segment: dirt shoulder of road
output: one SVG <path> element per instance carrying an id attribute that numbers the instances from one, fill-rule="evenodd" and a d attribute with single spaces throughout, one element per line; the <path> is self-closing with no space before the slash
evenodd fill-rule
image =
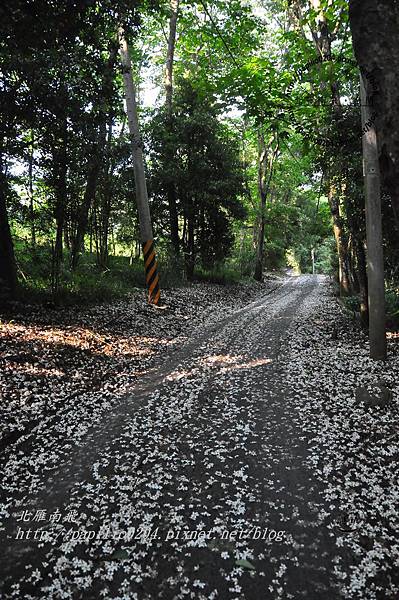
<path id="1" fill-rule="evenodd" d="M 349 571 L 344 562 L 337 561 L 336 574 L 341 581 L 343 597 L 353 599 L 393 599 L 398 597 L 399 531 L 399 431 L 398 427 L 399 405 L 399 339 L 388 334 L 388 361 L 374 361 L 370 359 L 367 335 L 361 331 L 333 294 L 330 286 L 326 284 L 312 294 L 296 314 L 285 349 L 284 377 L 292 392 L 291 400 L 299 429 L 309 438 L 308 453 L 308 466 L 323 485 L 330 506 L 323 516 L 324 525 L 337 533 L 337 545 L 357 559 Z"/>

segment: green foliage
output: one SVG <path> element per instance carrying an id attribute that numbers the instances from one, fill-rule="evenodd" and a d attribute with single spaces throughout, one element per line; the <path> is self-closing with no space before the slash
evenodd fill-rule
<path id="1" fill-rule="evenodd" d="M 389 318 L 393 319 L 397 322 L 399 322 L 399 288 L 390 288 L 392 289 L 387 289 L 385 297 L 386 305 L 386 311 Z"/>
<path id="2" fill-rule="evenodd" d="M 395 330 L 399 327 L 399 288 L 387 288 L 385 294 L 385 299 L 387 323 L 388 328 Z M 355 313 L 360 313 L 360 301 L 358 296 L 349 296 L 344 299 L 345 306 L 351 311 Z"/>
<path id="3" fill-rule="evenodd" d="M 239 276 L 245 278 L 251 277 L 254 271 L 255 261 L 255 256 L 253 236 L 252 228 L 249 228 L 241 225 L 235 236 L 235 245 L 231 257 L 228 262 L 228 263 Z"/>
<path id="4" fill-rule="evenodd" d="M 350 311 L 356 313 L 360 312 L 360 301 L 358 296 L 348 296 L 343 299 L 343 300 L 345 307 Z"/>
<path id="5" fill-rule="evenodd" d="M 238 284 L 242 279 L 241 275 L 231 266 L 219 264 L 215 266 L 215 268 L 207 270 L 200 267 L 197 267 L 194 272 L 194 280 L 201 282 L 218 284 L 223 285 L 227 285 Z"/>
<path id="6" fill-rule="evenodd" d="M 184 266 L 184 260 L 180 257 L 176 257 L 171 244 L 167 238 L 159 238 L 156 242 L 157 260 L 160 279 L 162 288 L 177 287 L 184 285 L 186 281 Z"/>
<path id="7" fill-rule="evenodd" d="M 147 175 L 162 286 L 183 284 L 185 276 L 224 281 L 253 276 L 259 227 L 264 217 L 264 268 L 270 270 L 293 264 L 300 272 L 312 272 L 311 252 L 314 248 L 316 272 L 337 272 L 338 260 L 332 233 L 331 207 L 327 198 L 336 203 L 344 238 L 350 250 L 353 271 L 360 268 L 356 252 L 365 242 L 365 224 L 357 77 L 348 29 L 348 13 L 346 0 L 320 1 L 329 32 L 335 32 L 330 56 L 320 58 L 312 38 L 303 32 L 319 29 L 319 17 L 311 2 L 288 3 L 284 0 L 256 3 L 216 0 L 212 3 L 180 2 L 174 69 L 173 112 L 167 114 L 162 93 L 156 109 L 141 112 Z M 7 176 L 2 179 L 16 250 L 20 283 L 32 292 L 49 293 L 56 254 L 52 246 L 59 245 L 59 295 L 93 299 L 126 293 L 131 286 L 145 285 L 141 260 L 132 260 L 140 245 L 130 141 L 123 109 L 122 78 L 117 59 L 116 25 L 122 19 L 130 43 L 135 80 L 144 97 L 150 80 L 163 91 L 169 2 L 102 0 L 96 3 L 79 1 L 70 6 L 40 0 L 31 6 L 19 0 L 0 9 L 1 108 L 0 139 L 0 167 Z M 397 281 L 399 253 L 390 197 L 385 194 L 383 206 L 385 266 L 388 280 L 394 286 Z M 261 206 L 258 185 L 259 170 L 258 137 L 260 130 L 266 142 L 267 166 L 271 155 L 277 149 L 277 159 L 268 173 L 265 206 Z M 175 200 L 181 253 L 177 259 L 171 243 L 171 198 Z M 69 267 L 73 251 L 84 253 L 75 274 Z M 345 101 L 338 111 L 333 106 L 334 88 Z M 84 247 L 75 248 L 79 226 L 85 231 Z"/>
<path id="8" fill-rule="evenodd" d="M 164 223 L 168 222 L 167 189 L 173 183 L 180 223 L 183 252 L 192 269 L 197 259 L 206 270 L 230 255 L 234 240 L 232 230 L 234 219 L 244 219 L 245 211 L 241 198 L 243 191 L 243 177 L 242 166 L 239 160 L 239 149 L 236 137 L 218 118 L 219 107 L 201 90 L 194 88 L 190 80 L 180 79 L 176 94 L 173 122 L 169 123 L 167 115 L 162 110 L 151 120 L 150 159 L 150 184 L 153 197 L 153 208 L 156 229 L 159 235 L 165 235 Z"/>
<path id="9" fill-rule="evenodd" d="M 98 303 L 125 296 L 136 288 L 145 288 L 144 270 L 142 260 L 135 260 L 131 265 L 128 256 L 111 256 L 109 269 L 103 270 L 99 268 L 94 255 L 86 254 L 74 273 L 68 267 L 68 260 L 66 255 L 61 270 L 61 284 L 56 296 L 52 293 L 51 284 L 52 249 L 48 246 L 37 246 L 32 250 L 25 242 L 19 241 L 16 245 L 16 256 L 20 277 L 20 283 L 19 298 L 28 302 L 34 302 L 55 301 L 60 304 L 83 303 Z"/>

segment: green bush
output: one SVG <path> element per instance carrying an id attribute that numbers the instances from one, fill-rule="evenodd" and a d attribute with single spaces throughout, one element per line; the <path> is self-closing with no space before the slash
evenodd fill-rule
<path id="1" fill-rule="evenodd" d="M 223 285 L 236 284 L 240 282 L 241 278 L 239 271 L 233 268 L 226 265 L 219 265 L 211 270 L 206 270 L 200 267 L 196 268 L 194 274 L 194 280 L 202 282 L 213 283 Z"/>
<path id="2" fill-rule="evenodd" d="M 184 262 L 182 258 L 177 258 L 175 257 L 171 243 L 160 240 L 156 241 L 156 251 L 161 288 L 179 287 L 185 283 L 185 277 Z"/>
<path id="3" fill-rule="evenodd" d="M 386 291 L 385 299 L 386 301 L 386 312 L 389 317 L 394 317 L 399 319 L 399 289 L 391 288 Z"/>
<path id="4" fill-rule="evenodd" d="M 145 288 L 145 279 L 143 262 L 140 258 L 132 262 L 126 256 L 109 256 L 109 268 L 102 270 L 97 266 L 95 255 L 86 253 L 81 258 L 77 269 L 73 273 L 69 267 L 69 254 L 65 252 L 60 271 L 59 286 L 56 297 L 52 292 L 52 250 L 50 246 L 38 245 L 34 248 L 29 247 L 24 241 L 17 240 L 15 244 L 15 251 L 18 270 L 19 286 L 19 297 L 21 301 L 38 303 L 54 301 L 60 304 L 89 303 L 99 303 L 122 297 L 130 293 L 137 288 Z"/>
<path id="5" fill-rule="evenodd" d="M 352 311 L 353 312 L 360 312 L 360 300 L 358 296 L 346 296 L 343 300 L 344 304 L 348 310 Z"/>
<path id="6" fill-rule="evenodd" d="M 399 325 L 399 293 L 398 289 L 392 288 L 386 290 L 385 296 L 386 310 L 387 324 L 389 328 L 397 328 Z M 348 296 L 343 299 L 345 305 L 350 311 L 355 312 L 360 312 L 360 301 L 358 296 Z"/>

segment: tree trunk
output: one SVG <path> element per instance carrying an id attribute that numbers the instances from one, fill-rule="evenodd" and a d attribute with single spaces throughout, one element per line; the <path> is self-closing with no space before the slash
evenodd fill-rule
<path id="1" fill-rule="evenodd" d="M 60 177 L 57 195 L 55 211 L 56 227 L 56 237 L 54 249 L 54 282 L 53 293 L 57 294 L 59 287 L 60 270 L 63 259 L 63 232 L 65 217 L 66 187 L 66 170 Z"/>
<path id="2" fill-rule="evenodd" d="M 99 207 L 100 211 L 100 223 L 98 235 L 99 241 L 99 247 L 100 251 L 97 260 L 100 267 L 104 269 L 107 268 L 108 262 L 108 247 L 109 225 L 112 200 L 112 185 L 113 167 L 111 163 L 112 129 L 113 130 L 111 118 L 108 124 L 108 129 L 106 149 L 106 156 L 104 174 L 104 182 L 101 197 L 101 202 Z"/>
<path id="3" fill-rule="evenodd" d="M 368 80 L 372 102 L 372 111 L 376 116 L 375 120 L 378 142 L 380 167 L 382 182 L 390 197 L 396 225 L 399 231 L 399 90 L 398 82 L 399 78 L 399 4 L 394 0 L 349 0 L 349 19 L 354 51 L 359 66 L 364 78 Z"/>
<path id="4" fill-rule="evenodd" d="M 266 218 L 266 203 L 267 197 L 270 191 L 270 186 L 273 174 L 274 167 L 274 163 L 278 155 L 279 149 L 278 144 L 275 150 L 267 149 L 263 133 L 259 130 L 258 135 L 258 184 L 259 202 L 259 224 L 256 248 L 256 258 L 254 274 L 254 279 L 258 281 L 262 281 L 263 271 L 264 249 L 264 237 Z"/>
<path id="5" fill-rule="evenodd" d="M 169 30 L 167 54 L 165 73 L 165 103 L 168 123 L 168 127 L 172 130 L 173 120 L 173 76 L 174 56 L 176 41 L 176 35 L 179 5 L 179 0 L 170 0 L 170 9 Z M 166 189 L 169 212 L 169 219 L 172 245 L 174 250 L 175 256 L 178 257 L 180 252 L 180 247 L 176 187 L 172 180 L 167 183 Z"/>
<path id="6" fill-rule="evenodd" d="M 35 218 L 34 203 L 33 180 L 33 171 L 34 149 L 34 141 L 33 130 L 31 133 L 31 144 L 29 153 L 28 158 L 28 186 L 29 208 L 29 215 L 31 234 L 31 244 L 33 248 L 36 244 Z"/>
<path id="7" fill-rule="evenodd" d="M 263 269 L 264 243 L 265 218 L 266 202 L 266 197 L 267 193 L 266 186 L 267 164 L 268 159 L 266 146 L 264 136 L 262 132 L 258 132 L 258 183 L 259 205 L 259 220 L 257 241 L 256 248 L 256 258 L 254 274 L 254 279 L 258 281 L 262 281 Z"/>
<path id="8" fill-rule="evenodd" d="M 156 305 L 160 302 L 160 298 L 159 277 L 157 271 L 157 266 L 154 248 L 153 235 L 150 211 L 149 206 L 142 148 L 142 142 L 139 129 L 138 114 L 136 101 L 135 88 L 132 75 L 130 57 L 128 47 L 123 28 L 119 27 L 118 33 L 120 46 L 120 52 L 125 92 L 126 109 L 132 146 L 132 153 L 135 179 L 136 199 L 139 217 L 140 235 L 143 246 L 146 275 L 146 280 L 149 291 L 148 301 Z"/>
<path id="9" fill-rule="evenodd" d="M 264 238 L 265 222 L 263 217 L 261 217 L 258 232 L 257 248 L 254 275 L 254 280 L 261 282 L 263 275 L 263 264 L 264 242 Z"/>
<path id="10" fill-rule="evenodd" d="M 7 180 L 1 168 L 0 173 L 0 302 L 5 299 L 11 298 L 15 297 L 17 282 L 16 266 L 13 245 L 6 204 Z"/>
<path id="11" fill-rule="evenodd" d="M 93 207 L 92 212 L 92 217 L 94 232 L 94 237 L 96 256 L 98 257 L 100 254 L 99 230 L 98 223 L 97 212 L 95 208 L 96 207 Z"/>
<path id="12" fill-rule="evenodd" d="M 343 228 L 339 205 L 338 191 L 334 183 L 331 180 L 328 196 L 328 200 L 333 221 L 333 230 L 336 243 L 339 266 L 339 273 L 338 275 L 340 291 L 340 296 L 350 295 L 350 284 L 347 260 L 348 253 L 346 237 Z"/>
<path id="13" fill-rule="evenodd" d="M 311 254 L 312 270 L 312 274 L 314 275 L 316 274 L 315 259 L 315 249 L 313 248 L 311 248 Z"/>
<path id="14" fill-rule="evenodd" d="M 387 351 L 386 336 L 385 295 L 382 235 L 382 227 L 380 185 L 380 175 L 378 157 L 377 136 L 374 124 L 372 124 L 362 137 L 364 174 L 366 199 L 367 262 L 368 286 L 369 323 L 370 357 L 376 360 L 385 360 Z M 367 95 L 362 76 L 361 81 L 361 112 L 363 129 L 370 120 L 371 112 L 367 102 Z"/>
<path id="15" fill-rule="evenodd" d="M 84 249 L 84 237 L 87 230 L 89 212 L 94 200 L 101 163 L 101 159 L 96 153 L 97 148 L 93 148 L 91 162 L 89 166 L 87 181 L 83 201 L 79 209 L 75 236 L 74 236 L 72 240 L 71 265 L 72 270 L 75 270 L 78 264 L 79 258 L 81 253 Z"/>
<path id="16" fill-rule="evenodd" d="M 53 265 L 53 272 L 52 291 L 55 296 L 58 293 L 60 280 L 60 270 L 63 259 L 63 237 L 67 199 L 67 168 L 66 137 L 66 121 L 63 128 L 61 146 L 53 149 L 53 159 L 55 202 L 54 213 L 56 224 L 56 236 L 54 248 Z"/>
<path id="17" fill-rule="evenodd" d="M 90 214 L 89 223 L 89 252 L 91 256 L 93 252 L 93 226 L 94 228 L 93 221 L 93 209 Z"/>
<path id="18" fill-rule="evenodd" d="M 192 199 L 192 206 L 189 211 L 187 215 L 187 243 L 186 266 L 186 276 L 189 281 L 193 279 L 194 275 L 195 261 L 195 226 L 194 203 L 194 199 Z"/>

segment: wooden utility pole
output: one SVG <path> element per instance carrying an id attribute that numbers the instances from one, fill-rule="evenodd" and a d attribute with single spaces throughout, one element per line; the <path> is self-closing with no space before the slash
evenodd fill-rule
<path id="1" fill-rule="evenodd" d="M 136 198 L 139 220 L 140 234 L 143 250 L 147 285 L 149 290 L 148 301 L 152 304 L 158 305 L 160 300 L 159 276 L 157 270 L 157 265 L 154 247 L 153 233 L 149 206 L 142 148 L 142 142 L 139 129 L 136 93 L 132 75 L 131 62 L 128 47 L 123 28 L 119 26 L 118 33 L 119 45 L 123 77 L 124 84 L 126 109 L 131 140 L 135 181 Z"/>
<path id="2" fill-rule="evenodd" d="M 386 339 L 385 293 L 382 236 L 381 198 L 380 193 L 380 175 L 378 153 L 377 138 L 374 119 L 367 100 L 366 84 L 360 73 L 361 118 L 362 124 L 363 170 L 365 186 L 366 208 L 367 263 L 368 287 L 370 356 L 376 360 L 386 360 Z"/>

